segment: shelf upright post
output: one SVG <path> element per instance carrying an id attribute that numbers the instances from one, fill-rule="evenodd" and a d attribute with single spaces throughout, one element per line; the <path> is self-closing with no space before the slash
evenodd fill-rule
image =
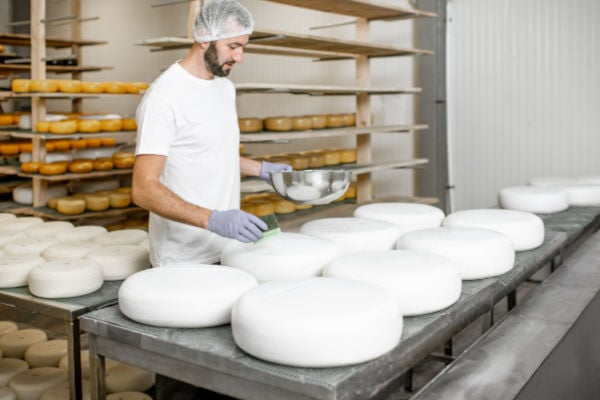
<path id="1" fill-rule="evenodd" d="M 71 11 L 71 15 L 77 17 L 71 21 L 71 37 L 75 40 L 81 40 L 81 0 L 71 0 L 70 3 Z M 82 65 L 82 55 L 81 46 L 77 44 L 73 44 L 71 47 L 72 52 L 76 57 L 76 61 L 78 66 Z M 72 111 L 78 113 L 82 111 L 82 98 L 74 98 L 72 101 Z M 82 72 L 73 72 L 72 79 L 81 80 L 82 76 Z"/>
<path id="2" fill-rule="evenodd" d="M 371 126 L 371 112 L 370 97 L 368 93 L 358 93 L 356 99 L 356 119 L 358 127 Z M 371 133 L 361 134 L 356 136 L 357 154 L 357 164 L 368 164 L 372 162 L 371 145 Z M 370 68 L 368 55 L 359 55 L 356 59 L 356 76 L 357 86 L 362 87 L 369 87 L 370 83 Z M 372 199 L 371 181 L 371 173 L 367 174 L 360 174 L 357 178 L 357 202 L 360 203 L 368 201 Z M 365 42 L 369 41 L 369 21 L 365 18 L 358 18 L 356 21 L 356 36 L 357 40 Z"/>

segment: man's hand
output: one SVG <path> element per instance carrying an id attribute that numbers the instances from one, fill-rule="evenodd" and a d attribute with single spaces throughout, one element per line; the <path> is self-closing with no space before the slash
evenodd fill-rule
<path id="1" fill-rule="evenodd" d="M 267 224 L 260 219 L 253 215 L 236 209 L 224 211 L 213 210 L 208 221 L 208 230 L 221 236 L 247 243 L 256 241 L 262 238 L 263 232 L 268 229 Z"/>
<path id="2" fill-rule="evenodd" d="M 276 163 L 271 163 L 266 161 L 262 161 L 261 166 L 260 174 L 260 178 L 272 185 L 270 173 L 273 172 L 291 171 L 292 167 L 286 164 Z"/>

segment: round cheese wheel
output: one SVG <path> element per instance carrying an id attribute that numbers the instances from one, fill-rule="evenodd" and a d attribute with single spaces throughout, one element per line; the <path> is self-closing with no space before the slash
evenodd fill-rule
<path id="1" fill-rule="evenodd" d="M 510 187 L 501 189 L 499 193 L 499 203 L 502 208 L 506 209 L 544 214 L 554 213 L 566 210 L 569 206 L 568 194 L 565 190 L 558 187 L 522 186 Z"/>
<path id="2" fill-rule="evenodd" d="M 74 161 L 70 163 L 69 162 L 68 168 L 69 172 L 74 173 L 87 173 L 93 170 L 93 162 L 90 160 L 77 160 L 79 161 Z"/>
<path id="3" fill-rule="evenodd" d="M 71 230 L 61 232 L 56 235 L 56 239 L 61 242 L 75 242 L 88 241 L 92 240 L 97 237 L 103 235 L 107 233 L 107 229 L 102 226 L 88 225 L 90 226 L 80 226 L 76 227 Z"/>
<path id="4" fill-rule="evenodd" d="M 378 285 L 389 291 L 392 296 L 396 299 L 405 316 L 419 315 L 438 311 L 448 307 L 456 302 L 460 298 L 462 282 L 458 267 L 448 258 L 431 253 L 403 250 L 384 250 L 382 251 L 365 252 L 343 255 L 335 258 L 323 269 L 323 276 L 343 278 L 366 282 Z"/>
<path id="5" fill-rule="evenodd" d="M 0 152 L 4 155 L 15 155 L 19 154 L 20 148 L 18 143 L 5 143 L 0 146 Z"/>
<path id="6" fill-rule="evenodd" d="M 67 215 L 75 215 L 83 213 L 85 210 L 85 200 L 76 198 L 66 198 L 64 197 L 57 200 L 56 208 L 57 212 Z"/>
<path id="7" fill-rule="evenodd" d="M 149 389 L 154 385 L 155 379 L 154 373 L 120 362 L 116 362 L 106 366 L 106 387 L 107 393 L 115 393 L 131 391 L 145 391 Z"/>
<path id="8" fill-rule="evenodd" d="M 148 325 L 170 327 L 204 327 L 215 326 L 229 323 L 231 308 L 240 295 L 258 284 L 249 273 L 228 267 L 197 264 L 152 268 L 133 274 L 122 283 L 119 292 L 119 306 L 122 312 L 131 319 Z"/>
<path id="9" fill-rule="evenodd" d="M 61 369 L 54 367 L 41 367 L 39 368 L 34 368 L 20 373 L 11 379 L 9 383 L 9 387 L 14 390 L 19 400 L 38 400 L 44 391 L 60 383 L 67 381 L 67 374 Z"/>
<path id="10" fill-rule="evenodd" d="M 9 255 L 40 255 L 45 249 L 59 242 L 56 239 L 51 237 L 27 237 L 25 238 L 16 240 L 9 243 L 4 246 L 3 250 Z"/>
<path id="11" fill-rule="evenodd" d="M 327 125 L 327 116 L 325 115 L 310 115 L 309 118 L 311 118 L 311 123 L 312 129 L 322 129 L 326 127 Z"/>
<path id="12" fill-rule="evenodd" d="M 294 203 L 291 202 L 287 200 L 281 198 L 279 199 L 273 199 L 272 202 L 274 206 L 274 212 L 277 214 L 287 214 L 295 212 L 296 209 Z"/>
<path id="13" fill-rule="evenodd" d="M 46 298 L 64 298 L 80 296 L 91 293 L 99 289 L 102 285 L 104 280 L 102 267 L 97 263 L 88 259 L 61 259 L 53 261 L 49 261 L 32 269 L 29 275 L 29 290 L 36 296 Z"/>
<path id="14" fill-rule="evenodd" d="M 22 231 L 13 232 L 9 231 L 4 231 L 0 230 L 0 247 L 4 246 L 6 244 L 15 240 L 20 239 L 27 237 L 27 235 Z"/>
<path id="15" fill-rule="evenodd" d="M 105 398 L 108 400 L 152 400 L 152 398 L 148 395 L 144 393 L 140 392 L 121 392 L 117 393 L 110 394 Z"/>
<path id="16" fill-rule="evenodd" d="M 58 162 L 56 163 L 41 163 L 38 168 L 38 172 L 43 175 L 57 175 L 65 173 L 67 170 L 67 165 Z"/>
<path id="17" fill-rule="evenodd" d="M 50 123 L 49 133 L 58 134 L 71 134 L 77 132 L 77 121 L 73 120 L 64 120 L 62 121 L 54 121 Z"/>
<path id="18" fill-rule="evenodd" d="M 107 158 L 101 157 L 100 158 L 96 158 L 93 162 L 93 166 L 94 170 L 102 171 L 111 170 L 113 169 L 114 165 L 114 164 L 111 158 Z"/>
<path id="19" fill-rule="evenodd" d="M 325 166 L 325 155 L 321 152 L 317 153 L 311 153 L 307 155 L 310 159 L 310 168 L 319 168 Z"/>
<path id="20" fill-rule="evenodd" d="M 312 119 L 313 118 L 300 116 L 301 117 L 293 117 L 291 118 L 292 126 L 292 130 L 308 130 L 312 129 Z"/>
<path id="21" fill-rule="evenodd" d="M 346 126 L 355 126 L 356 124 L 356 114 L 352 113 L 348 114 L 343 114 L 341 115 L 343 119 L 345 127 Z"/>
<path id="22" fill-rule="evenodd" d="M 241 133 L 247 133 L 258 132 L 263 130 L 263 120 L 259 118 L 238 118 L 238 122 L 239 128 Z"/>
<path id="23" fill-rule="evenodd" d="M 263 216 L 275 213 L 275 208 L 273 202 L 267 199 L 257 199 L 255 200 L 250 200 L 245 203 L 253 208 L 253 214 L 257 216 Z"/>
<path id="24" fill-rule="evenodd" d="M 566 191 L 570 207 L 571 206 L 596 206 L 600 205 L 600 185 L 594 185 L 579 183 L 572 184 L 567 184 L 559 186 L 562 190 Z"/>
<path id="25" fill-rule="evenodd" d="M 132 168 L 135 162 L 135 157 L 131 156 L 132 157 L 118 157 L 120 158 L 113 157 L 113 163 L 115 168 L 120 169 L 125 169 Z"/>
<path id="26" fill-rule="evenodd" d="M 513 244 L 515 251 L 521 251 L 530 250 L 540 246 L 544 242 L 545 233 L 544 224 L 541 218 L 534 214 L 527 212 L 511 210 L 495 209 L 478 209 L 474 210 L 465 210 L 455 212 L 447 216 L 443 223 L 444 226 L 457 227 L 470 227 L 487 229 L 503 233 L 509 237 Z"/>
<path id="27" fill-rule="evenodd" d="M 17 396 L 14 390 L 8 387 L 0 387 L 0 400 L 17 400 Z"/>
<path id="28" fill-rule="evenodd" d="M 105 81 L 107 82 L 103 82 L 103 90 L 105 93 L 118 94 L 122 94 L 127 92 L 126 86 L 123 82 L 115 81 Z"/>
<path id="29" fill-rule="evenodd" d="M 35 217 L 17 217 L 17 218 L 0 222 L 0 232 L 16 232 L 24 230 L 34 225 L 43 223 L 44 222 L 41 218 Z"/>
<path id="30" fill-rule="evenodd" d="M 103 83 L 101 82 L 82 81 L 81 84 L 81 91 L 85 93 L 103 93 L 104 89 Z"/>
<path id="31" fill-rule="evenodd" d="M 18 327 L 16 323 L 11 321 L 0 321 L 0 336 L 2 336 L 8 333 L 18 330 Z"/>
<path id="32" fill-rule="evenodd" d="M 332 115 L 327 115 L 326 120 L 327 128 L 333 128 L 342 127 L 345 125 L 344 118 L 342 115 L 338 114 L 330 114 Z"/>
<path id="33" fill-rule="evenodd" d="M 477 228 L 441 227 L 413 231 L 403 234 L 398 240 L 396 247 L 402 249 L 428 252 L 438 254 L 450 258 L 459 269 L 463 280 L 472 280 L 496 276 L 506 273 L 514 267 L 515 253 L 511 239 L 504 234 L 486 229 Z"/>
<path id="34" fill-rule="evenodd" d="M 135 119 L 133 118 L 126 118 L 121 120 L 122 122 L 122 130 L 130 131 L 134 131 L 137 130 L 137 124 Z"/>
<path id="35" fill-rule="evenodd" d="M 71 259 L 83 259 L 93 250 L 101 246 L 96 243 L 81 241 L 76 241 L 74 242 L 60 242 L 45 249 L 41 256 L 48 261 Z"/>
<path id="36" fill-rule="evenodd" d="M 299 232 L 331 240 L 340 246 L 344 253 L 374 250 L 381 250 L 392 249 L 398 237 L 398 231 L 394 224 L 388 222 L 372 220 L 360 218 L 324 218 L 307 222 L 301 226 Z"/>
<path id="37" fill-rule="evenodd" d="M 303 367 L 332 367 L 364 362 L 380 356 L 394 348 L 399 342 L 402 332 L 402 314 L 397 301 L 385 290 L 375 285 L 346 279 L 323 277 L 268 282 L 245 293 L 234 306 L 232 312 L 232 329 L 234 340 L 239 347 L 255 357 L 280 364 Z"/>
<path id="38" fill-rule="evenodd" d="M 104 246 L 122 244 L 138 244 L 142 241 L 148 238 L 148 234 L 145 230 L 139 229 L 124 229 L 106 233 L 98 236 L 94 238 L 94 242 Z"/>
<path id="39" fill-rule="evenodd" d="M 55 238 L 58 233 L 66 230 L 73 229 L 74 225 L 70 222 L 66 221 L 48 221 L 41 224 L 37 224 L 32 227 L 28 228 L 24 231 L 29 237 L 33 238 L 37 238 L 50 237 Z"/>
<path id="40" fill-rule="evenodd" d="M 33 92 L 56 92 L 58 89 L 58 83 L 56 80 L 44 79 L 32 79 L 30 81 L 29 90 Z"/>
<path id="41" fill-rule="evenodd" d="M 127 193 L 114 192 L 108 194 L 109 201 L 110 207 L 115 208 L 125 208 L 130 206 L 131 204 L 131 195 Z"/>
<path id="42" fill-rule="evenodd" d="M 114 119 L 112 120 L 108 119 L 104 119 L 102 120 L 101 121 L 101 130 L 110 132 L 121 131 L 122 129 L 123 124 L 121 119 Z"/>
<path id="43" fill-rule="evenodd" d="M 86 205 L 86 209 L 90 211 L 104 211 L 110 207 L 110 203 L 109 196 L 97 195 L 91 194 L 87 194 L 84 198 Z"/>
<path id="44" fill-rule="evenodd" d="M 236 241 L 232 241 L 225 246 L 221 254 L 221 264 L 243 270 L 255 277 L 259 283 L 276 280 L 296 278 L 304 278 L 320 275 L 321 271 L 332 259 L 340 254 L 339 246 L 328 240 L 303 234 L 282 232 L 278 235 L 267 240 L 254 243 L 243 243 Z"/>
<path id="45" fill-rule="evenodd" d="M 61 339 L 56 339 L 47 341 L 36 343 L 27 348 L 24 355 L 26 361 L 31 368 L 40 367 L 53 367 L 57 366 L 60 359 L 67 355 L 68 348 L 68 344 L 67 340 Z"/>
<path id="46" fill-rule="evenodd" d="M 124 82 L 123 84 L 125 88 L 127 93 L 134 94 L 138 94 L 149 87 L 149 84 L 145 82 Z"/>
<path id="47" fill-rule="evenodd" d="M 292 128 L 292 123 L 291 118 L 287 117 L 270 117 L 263 120 L 265 130 L 276 131 L 290 131 Z"/>
<path id="48" fill-rule="evenodd" d="M 310 157 L 302 155 L 290 155 L 287 160 L 287 163 L 295 170 L 299 170 L 308 169 L 310 166 Z"/>
<path id="49" fill-rule="evenodd" d="M 70 386 L 68 381 L 64 381 L 45 390 L 42 394 L 39 400 L 70 400 Z M 82 400 L 91 400 L 91 384 L 89 380 L 82 380 L 81 383 L 82 396 Z"/>
<path id="50" fill-rule="evenodd" d="M 100 132 L 102 127 L 101 122 L 98 120 L 78 120 L 77 123 L 78 128 L 77 129 L 78 132 L 87 133 L 93 133 Z"/>
<path id="51" fill-rule="evenodd" d="M 105 280 L 109 281 L 126 279 L 129 276 L 150 266 L 149 255 L 148 251 L 141 247 L 134 244 L 128 244 L 124 245 L 108 245 L 91 251 L 86 257 L 86 259 L 94 261 L 101 265 Z"/>
<path id="52" fill-rule="evenodd" d="M 57 83 L 58 87 L 58 91 L 66 93 L 77 93 L 81 92 L 82 88 L 81 82 L 78 80 L 58 80 Z"/>
<path id="53" fill-rule="evenodd" d="M 86 139 L 81 139 L 86 142 L 87 146 L 87 148 L 99 148 L 101 145 L 101 140 L 98 138 L 84 138 Z"/>
<path id="54" fill-rule="evenodd" d="M 324 152 L 325 160 L 325 165 L 335 165 L 340 164 L 341 160 L 340 158 L 340 154 L 338 150 L 329 150 Z"/>
<path id="55" fill-rule="evenodd" d="M 29 365 L 24 360 L 16 358 L 2 358 L 0 361 L 0 386 L 6 386 L 12 378 L 20 373 L 29 369 Z"/>
<path id="56" fill-rule="evenodd" d="M 20 170 L 25 173 L 37 173 L 38 171 L 39 165 L 42 163 L 38 162 L 23 162 L 25 163 L 21 163 Z"/>
<path id="57" fill-rule="evenodd" d="M 47 336 L 45 332 L 39 329 L 29 328 L 31 329 L 22 329 L 12 332 L 0 337 L 0 348 L 5 358 L 23 358 L 25 352 L 28 347 L 36 343 L 47 341 Z"/>
<path id="58" fill-rule="evenodd" d="M 356 217 L 390 222 L 398 227 L 399 235 L 413 230 L 440 227 L 445 216 L 443 211 L 436 207 L 430 205 L 410 203 L 391 202 L 389 203 L 375 203 L 362 205 L 355 209 L 353 215 Z"/>
<path id="59" fill-rule="evenodd" d="M 11 90 L 14 92 L 27 92 L 30 90 L 30 86 L 31 80 L 27 79 L 13 79 L 11 82 Z"/>

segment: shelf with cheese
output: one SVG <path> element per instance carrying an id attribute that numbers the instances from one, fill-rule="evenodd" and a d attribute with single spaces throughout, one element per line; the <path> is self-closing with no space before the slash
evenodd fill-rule
<path id="1" fill-rule="evenodd" d="M 103 177 L 110 177 L 118 175 L 127 175 L 132 173 L 132 169 L 113 169 L 106 171 L 93 171 L 82 173 L 77 173 L 65 172 L 53 175 L 34 174 L 30 173 L 18 172 L 16 176 L 27 178 L 37 178 L 48 182 L 67 181 L 75 179 L 87 179 Z"/>

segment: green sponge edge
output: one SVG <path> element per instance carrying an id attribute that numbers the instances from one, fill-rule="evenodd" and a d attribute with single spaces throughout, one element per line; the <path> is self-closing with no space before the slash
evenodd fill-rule
<path id="1" fill-rule="evenodd" d="M 268 215 L 258 217 L 266 223 L 268 227 L 266 231 L 263 232 L 263 237 L 256 242 L 257 243 L 271 238 L 280 234 L 281 232 L 277 218 L 273 213 Z"/>

